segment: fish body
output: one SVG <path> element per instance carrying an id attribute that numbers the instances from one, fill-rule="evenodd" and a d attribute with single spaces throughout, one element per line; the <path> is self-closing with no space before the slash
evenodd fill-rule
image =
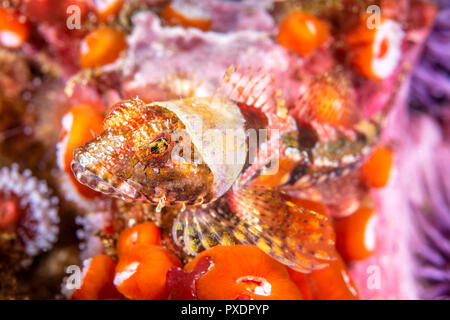
<path id="1" fill-rule="evenodd" d="M 268 94 L 266 85 L 258 91 L 258 85 L 264 82 L 265 76 L 260 77 L 249 75 L 240 90 L 237 85 L 243 79 L 224 81 L 231 89 L 226 95 L 204 98 L 190 98 L 146 104 L 138 99 L 124 101 L 115 105 L 104 119 L 104 132 L 85 145 L 75 150 L 72 170 L 79 181 L 98 191 L 131 202 L 141 202 L 169 208 L 174 217 L 170 222 L 173 241 L 189 255 L 195 255 L 200 251 L 215 245 L 241 243 L 254 244 L 279 261 L 299 271 L 305 272 L 325 266 L 327 261 L 335 258 L 334 236 L 331 224 L 325 216 L 297 206 L 284 198 L 285 190 L 307 187 L 346 175 L 358 166 L 376 142 L 379 130 L 375 122 L 362 120 L 346 131 L 338 132 L 330 139 L 322 139 L 315 128 L 298 122 L 277 103 L 275 95 Z M 269 168 L 274 162 L 277 166 Z"/>

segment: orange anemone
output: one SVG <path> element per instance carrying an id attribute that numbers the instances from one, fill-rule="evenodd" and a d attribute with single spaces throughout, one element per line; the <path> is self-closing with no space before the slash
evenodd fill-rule
<path id="1" fill-rule="evenodd" d="M 212 257 L 212 267 L 203 275 L 197 281 L 196 286 L 198 299 L 203 300 L 219 300 L 252 299 L 256 300 L 275 299 L 294 300 L 301 299 L 301 295 L 298 289 L 290 279 L 285 266 L 277 262 L 255 246 L 243 245 L 234 245 L 232 246 L 217 246 L 202 252 L 192 261 L 187 264 L 184 268 L 186 272 L 191 272 L 202 257 Z"/>
<path id="2" fill-rule="evenodd" d="M 329 36 L 329 27 L 328 23 L 310 14 L 298 10 L 294 10 L 287 14 L 280 23 L 277 38 L 277 42 L 281 45 L 297 52 L 300 56 L 305 57 L 309 55 L 319 47 L 326 42 Z"/>
<path id="3" fill-rule="evenodd" d="M 336 255 L 338 260 L 330 261 L 328 266 L 320 270 L 314 270 L 309 274 L 298 272 L 288 268 L 289 274 L 292 280 L 299 288 L 305 300 L 353 300 L 358 299 L 358 293 L 350 277 L 350 275 L 342 259 L 339 255 Z"/>
<path id="4" fill-rule="evenodd" d="M 114 279 L 114 283 L 121 294 L 130 299 L 139 300 L 156 300 L 168 298 L 169 290 L 166 284 L 166 278 L 168 270 L 172 267 L 181 267 L 182 265 L 178 258 L 168 250 L 160 246 L 146 245 L 141 244 L 134 246 L 121 256 L 117 265 Z"/>
<path id="5" fill-rule="evenodd" d="M 30 31 L 30 27 L 28 23 L 18 15 L 15 11 L 11 11 L 0 7 L 0 45 L 10 48 L 16 48 L 20 47 L 23 43 L 27 41 Z"/>
<path id="6" fill-rule="evenodd" d="M 401 49 L 404 33 L 400 24 L 393 20 L 381 17 L 378 22 L 372 15 L 363 15 L 357 27 L 352 30 L 347 34 L 346 38 L 351 50 L 351 60 L 353 65 L 360 73 L 368 78 L 377 80 L 386 78 L 392 74 L 400 61 L 401 57 Z"/>
<path id="7" fill-rule="evenodd" d="M 361 167 L 361 174 L 363 182 L 370 187 L 380 188 L 386 186 L 389 180 L 392 168 L 393 160 L 393 152 L 388 147 L 383 146 L 376 148 L 372 154 Z"/>
<path id="8" fill-rule="evenodd" d="M 62 133 L 59 146 L 58 155 L 60 168 L 66 172 L 70 177 L 72 183 L 81 194 L 83 196 L 89 198 L 93 198 L 99 194 L 97 192 L 79 183 L 73 174 L 71 168 L 71 162 L 73 158 L 74 149 L 85 144 L 103 131 L 102 125 L 103 119 L 103 113 L 96 108 L 96 107 L 89 104 L 80 104 L 70 108 L 68 112 L 63 116 L 62 125 Z"/>
<path id="9" fill-rule="evenodd" d="M 108 19 L 117 15 L 121 9 L 123 5 L 124 1 L 122 0 L 94 0 L 95 11 L 100 21 L 107 21 Z"/>
<path id="10" fill-rule="evenodd" d="M 114 62 L 118 58 L 120 54 L 127 46 L 125 36 L 121 31 L 107 26 L 102 26 L 90 32 L 81 42 L 80 59 L 80 64 L 82 68 L 88 68 L 97 67 Z"/>
<path id="11" fill-rule="evenodd" d="M 126 229 L 120 233 L 117 243 L 117 255 L 120 257 L 133 247 L 141 244 L 156 245 L 161 245 L 161 233 L 158 227 L 152 222 L 145 222 Z"/>
<path id="12" fill-rule="evenodd" d="M 123 299 L 123 297 L 117 290 L 113 284 L 114 275 L 116 263 L 113 259 L 106 255 L 102 254 L 87 260 L 85 260 L 83 270 L 84 278 L 83 276 L 81 287 L 73 292 L 71 299 L 76 300 L 100 300 L 119 299 Z"/>
<path id="13" fill-rule="evenodd" d="M 360 207 L 356 212 L 349 216 L 335 220 L 334 224 L 336 236 L 336 248 L 345 260 L 349 262 L 361 260 L 366 258 L 373 254 L 375 249 L 376 239 L 375 237 L 376 217 L 374 210 L 366 207 Z"/>

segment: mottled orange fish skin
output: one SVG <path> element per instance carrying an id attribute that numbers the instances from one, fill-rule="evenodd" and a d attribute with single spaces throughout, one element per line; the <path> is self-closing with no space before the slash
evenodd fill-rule
<path id="1" fill-rule="evenodd" d="M 209 168 L 203 163 L 197 163 L 178 154 L 174 157 L 172 153 L 173 147 L 177 144 L 188 144 L 187 148 L 195 149 L 190 141 L 183 141 L 173 134 L 179 130 L 183 130 L 184 126 L 174 113 L 157 106 L 147 107 L 140 99 L 134 99 L 121 102 L 115 105 L 107 115 L 103 124 L 105 131 L 85 145 L 75 150 L 72 169 L 79 181 L 98 191 L 129 201 L 135 201 L 139 200 L 156 204 L 164 201 L 166 205 L 192 205 L 212 198 L 214 193 L 211 189 L 213 177 Z"/>

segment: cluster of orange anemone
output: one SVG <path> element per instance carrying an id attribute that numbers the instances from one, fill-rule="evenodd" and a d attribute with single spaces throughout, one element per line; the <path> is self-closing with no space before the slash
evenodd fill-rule
<path id="1" fill-rule="evenodd" d="M 29 21 L 38 22 L 43 22 L 58 23 L 65 22 L 68 16 L 71 12 L 69 9 L 71 5 L 76 5 L 80 10 L 81 15 L 84 19 L 88 10 L 93 11 L 99 22 L 105 22 L 117 16 L 124 3 L 124 0 L 93 0 L 93 8 L 88 8 L 87 2 L 76 0 L 63 0 L 55 2 L 45 1 L 24 1 L 19 10 L 12 8 L 0 8 L 0 45 L 10 48 L 18 48 L 27 41 L 32 31 L 32 26 Z"/>
<path id="2" fill-rule="evenodd" d="M 112 26 L 107 23 L 117 17 L 124 4 L 124 0 L 94 0 L 92 9 L 100 24 L 97 28 L 94 29 L 84 36 L 81 42 L 79 56 L 79 64 L 82 69 L 98 67 L 114 62 L 120 55 L 123 50 L 127 47 L 125 35 L 122 31 Z M 204 12 L 192 4 L 181 1 L 174 1 L 162 9 L 161 18 L 169 25 L 175 26 L 192 27 L 207 31 L 211 28 L 212 21 L 210 15 L 206 12 Z M 24 44 L 28 39 L 32 30 L 32 27 L 27 18 L 17 10 L 0 8 L 0 45 L 10 48 L 18 48 Z M 27 2 L 23 11 L 33 20 L 46 22 L 55 20 L 57 15 L 53 16 L 49 16 L 45 9 L 45 5 L 31 2 Z M 79 5 L 78 1 L 70 0 L 64 0 L 58 6 L 58 8 L 52 8 L 57 12 L 73 3 Z M 87 9 L 83 4 L 83 17 Z"/>
<path id="3" fill-rule="evenodd" d="M 375 18 L 369 15 L 362 15 L 359 24 L 345 35 L 344 40 L 349 48 L 351 63 L 358 72 L 369 79 L 379 80 L 387 78 L 392 74 L 399 62 L 403 35 L 402 28 L 398 22 L 383 16 Z M 79 56 L 79 61 L 81 68 L 89 68 L 101 66 L 115 61 L 126 47 L 126 41 L 123 32 L 106 24 L 111 20 L 117 17 L 124 4 L 124 0 L 95 0 L 93 10 L 96 17 L 101 24 L 84 37 L 82 41 Z M 276 39 L 278 44 L 292 50 L 302 57 L 307 57 L 319 48 L 325 45 L 331 37 L 331 27 L 328 22 L 308 13 L 298 10 L 293 10 L 287 14 L 280 23 Z M 211 13 L 193 3 L 189 2 L 174 0 L 161 10 L 161 18 L 167 25 L 197 28 L 206 31 L 210 30 L 212 25 Z M 14 10 L 0 9 L 0 45 L 16 49 L 26 42 L 31 32 L 31 27 L 26 18 Z M 56 17 L 49 17 L 47 12 L 32 2 L 27 2 L 24 11 L 34 13 L 30 16 L 45 21 Z M 74 0 L 65 0 L 60 3 L 70 4 L 79 2 Z"/>
<path id="4" fill-rule="evenodd" d="M 146 222 L 125 230 L 119 236 L 117 248 L 118 261 L 104 254 L 95 256 L 84 263 L 82 286 L 71 294 L 71 299 L 159 299 L 244 300 L 281 299 L 297 300 L 302 299 L 357 299 L 357 293 L 351 281 L 343 261 L 339 259 L 331 263 L 327 268 L 307 274 L 299 273 L 277 262 L 254 246 L 243 245 L 227 246 L 217 246 L 203 252 L 184 266 L 176 256 L 167 249 L 161 246 L 161 236 L 158 228 L 151 222 Z"/>
<path id="5" fill-rule="evenodd" d="M 79 60 L 81 68 L 88 68 L 97 67 L 114 62 L 119 57 L 121 53 L 127 46 L 125 36 L 121 31 L 109 26 L 105 25 L 92 31 L 84 37 L 81 44 Z M 211 28 L 212 21 L 210 15 L 194 5 L 183 1 L 173 1 L 164 7 L 161 13 L 161 18 L 169 25 L 175 26 L 192 27 L 207 31 Z M 123 4 L 123 0 L 111 0 L 107 1 L 104 0 L 100 1 L 96 1 L 96 11 L 100 21 L 104 22 L 118 14 Z"/>
<path id="6" fill-rule="evenodd" d="M 359 23 L 352 29 L 345 34 L 344 41 L 349 49 L 349 59 L 354 68 L 362 75 L 373 80 L 380 80 L 389 77 L 394 71 L 397 66 L 400 59 L 403 34 L 401 26 L 398 22 L 383 16 L 378 17 L 374 15 L 365 14 L 361 16 Z M 302 57 L 307 57 L 321 47 L 325 45 L 331 37 L 330 26 L 328 22 L 317 17 L 299 10 L 293 10 L 286 15 L 280 23 L 277 36 L 277 43 L 295 52 Z"/>

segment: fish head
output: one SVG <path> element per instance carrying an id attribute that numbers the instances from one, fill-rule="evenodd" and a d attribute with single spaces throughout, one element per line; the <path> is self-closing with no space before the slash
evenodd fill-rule
<path id="1" fill-rule="evenodd" d="M 117 197 L 129 202 L 142 201 L 147 203 L 158 204 L 163 200 L 165 205 L 194 205 L 208 202 L 214 197 L 213 182 L 214 178 L 210 168 L 200 157 L 196 157 L 196 148 L 186 131 L 186 127 L 176 114 L 156 103 L 149 105 L 138 99 L 122 101 L 114 106 L 104 120 L 104 132 L 74 151 L 74 156 L 71 166 L 74 174 L 78 181 L 97 191 L 110 196 Z"/>
<path id="2" fill-rule="evenodd" d="M 198 205 L 208 203 L 221 196 L 231 187 L 243 169 L 247 150 L 242 116 L 237 105 L 227 100 L 211 98 L 188 98 L 183 99 L 146 104 L 140 99 L 127 100 L 114 105 L 104 120 L 104 132 L 89 142 L 75 150 L 71 167 L 77 180 L 95 190 L 128 201 L 142 201 L 158 205 L 163 201 L 165 205 Z M 231 145 L 227 136 L 230 131 L 234 134 Z M 229 154 L 237 154 L 230 163 L 227 158 Z"/>

